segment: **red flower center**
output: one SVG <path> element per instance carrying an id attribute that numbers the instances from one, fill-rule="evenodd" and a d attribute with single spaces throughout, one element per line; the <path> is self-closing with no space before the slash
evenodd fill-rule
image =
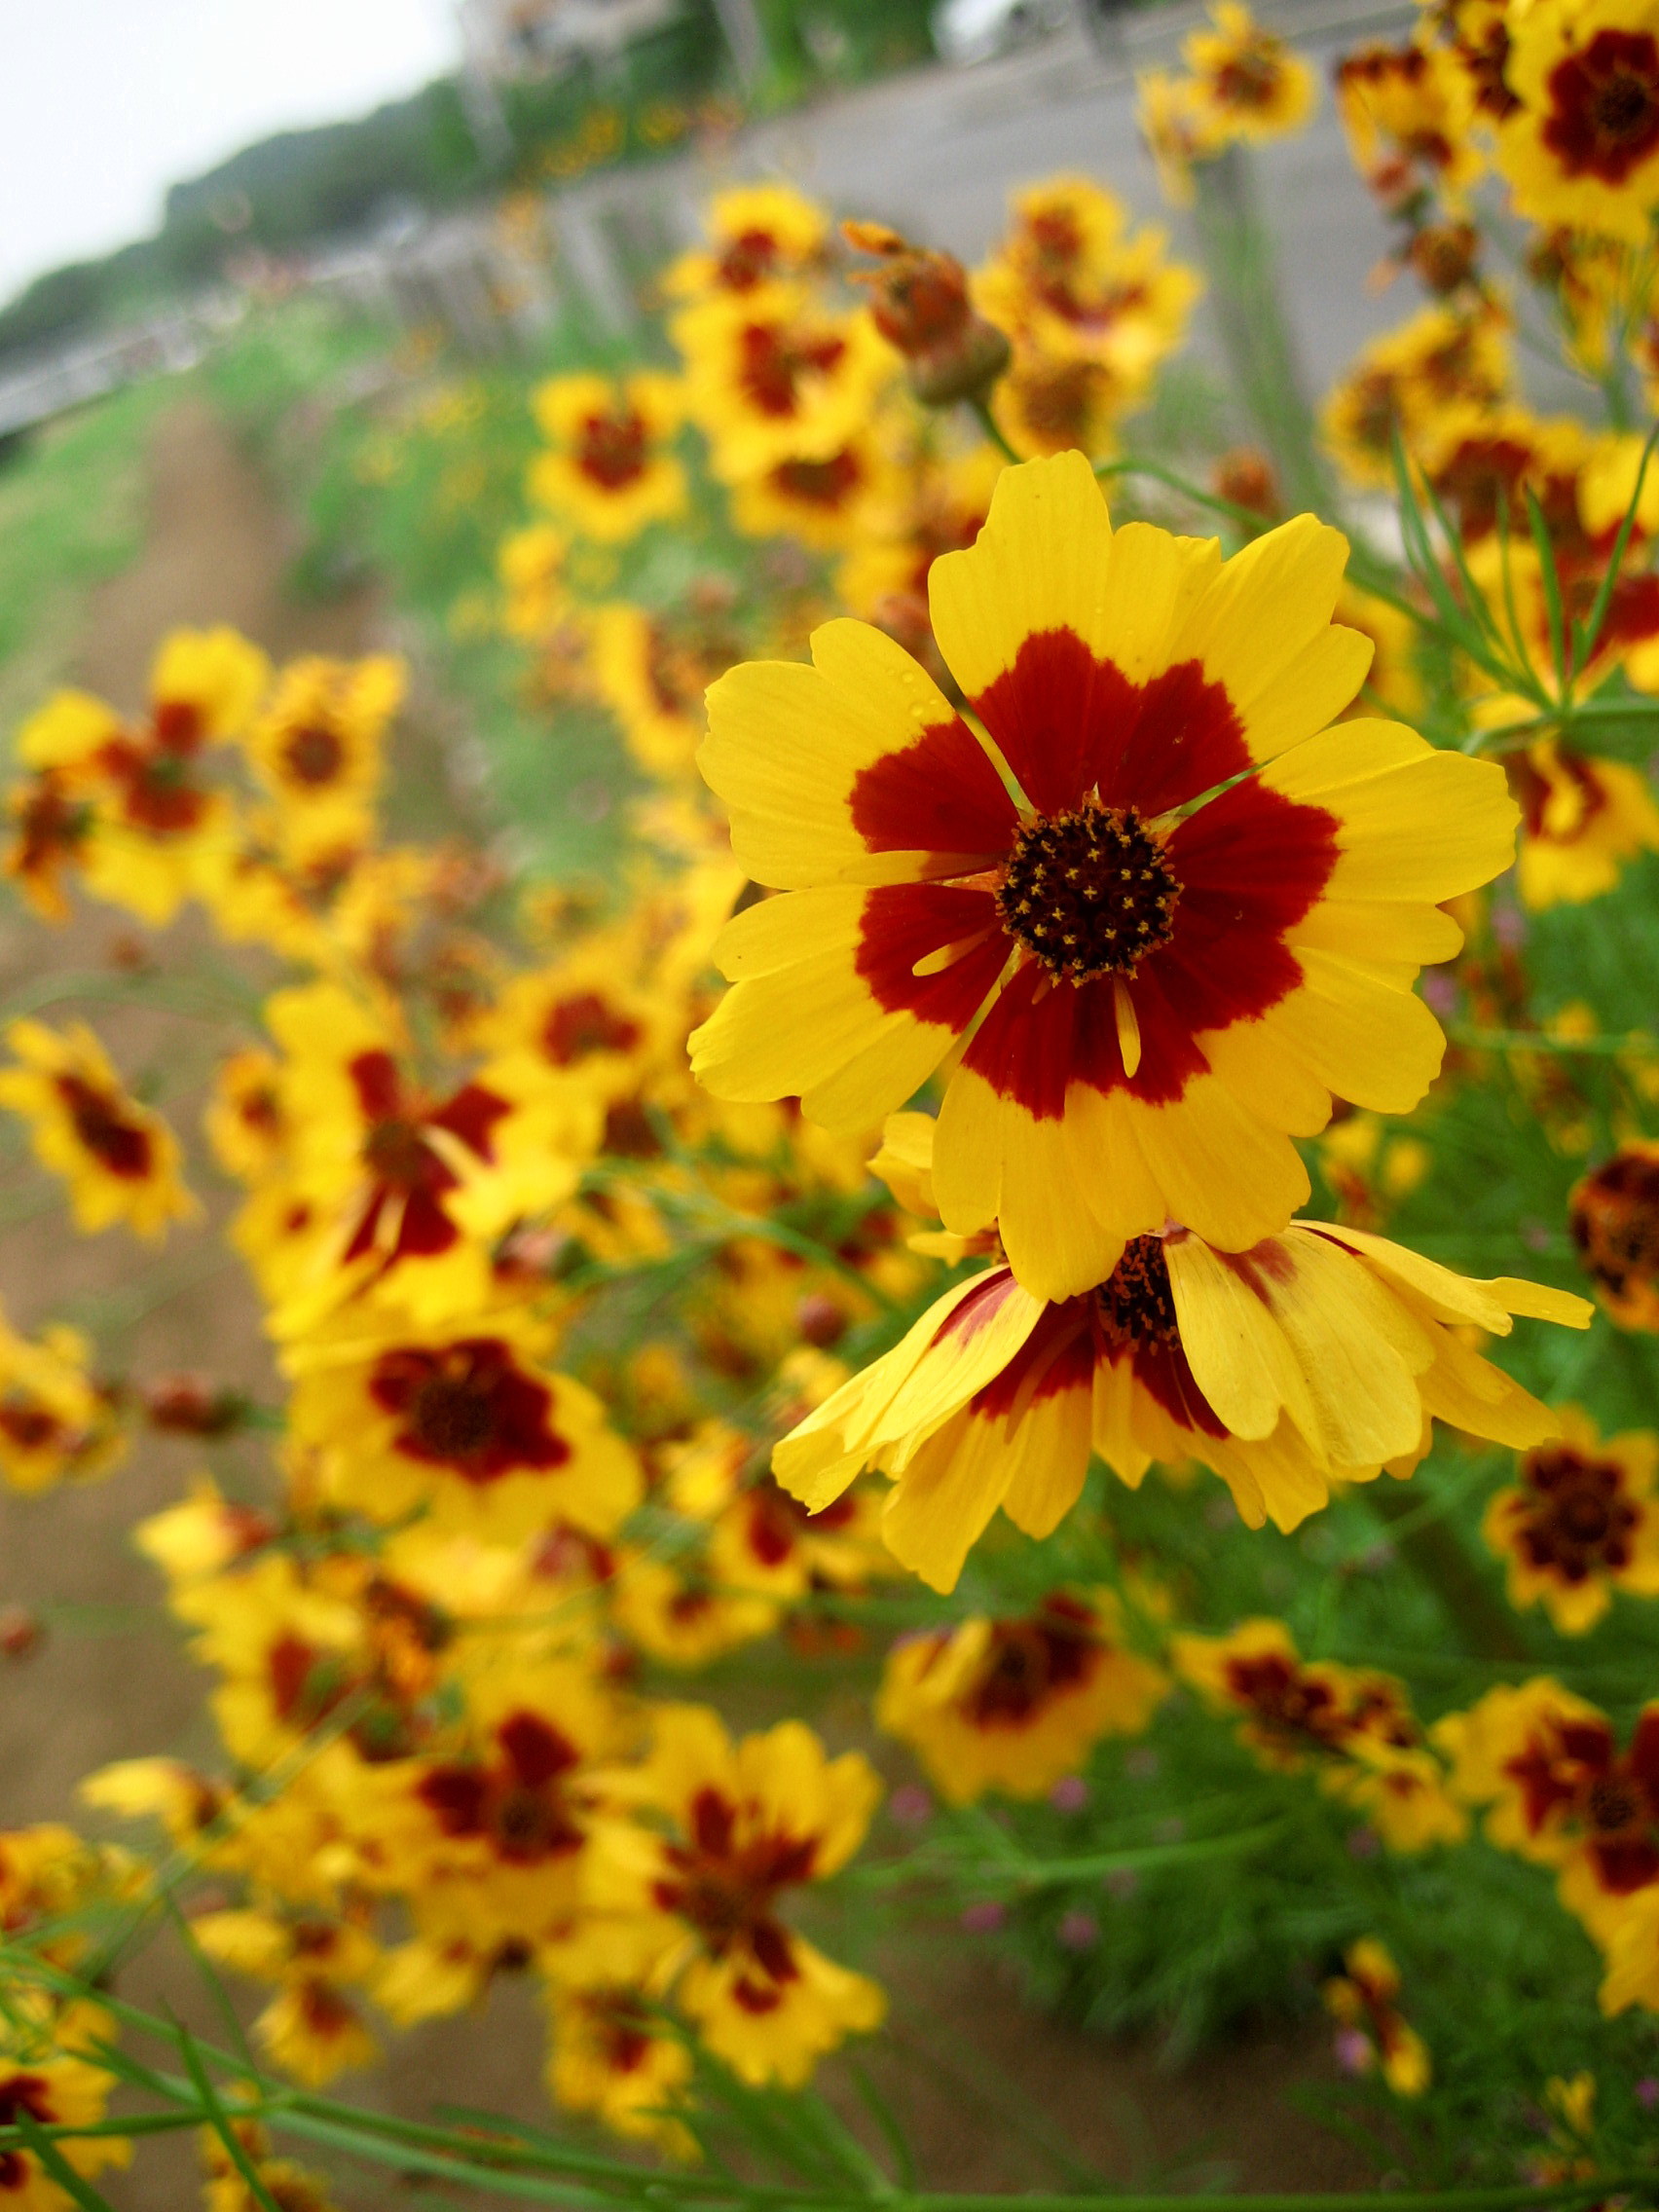
<path id="1" fill-rule="evenodd" d="M 55 1088 L 71 1120 L 77 1138 L 109 1173 L 123 1180 L 140 1181 L 152 1171 L 153 1146 L 149 1131 L 124 1114 L 120 1100 L 75 1074 L 59 1074 L 55 1080 Z"/>
<path id="2" fill-rule="evenodd" d="M 51 2123 L 56 2117 L 51 2102 L 49 2083 L 41 2075 L 18 2073 L 0 2080 L 0 2126 L 16 2127 L 18 2112 L 25 2112 L 38 2123 Z M 26 2188 L 30 2178 L 30 2167 L 25 2155 L 18 2150 L 0 2151 L 0 2191 L 18 2191 Z"/>
<path id="3" fill-rule="evenodd" d="M 499 1858 L 511 1864 L 533 1864 L 572 1852 L 581 1846 L 582 1833 L 567 1792 L 566 1780 L 580 1761 L 575 1748 L 558 1729 L 535 1714 L 523 1711 L 510 1715 L 497 1730 L 498 1756 L 485 1763 L 434 1767 L 423 1781 L 417 1793 L 435 1815 L 446 1836 L 486 1838 Z"/>
<path id="4" fill-rule="evenodd" d="M 754 227 L 729 240 L 718 262 L 720 282 L 728 289 L 742 293 L 754 289 L 771 275 L 780 258 L 778 242 L 771 232 Z"/>
<path id="5" fill-rule="evenodd" d="M 402 1419 L 395 1448 L 412 1459 L 447 1468 L 477 1487 L 514 1471 L 549 1471 L 569 1462 L 571 1446 L 551 1428 L 552 1394 L 543 1383 L 517 1368 L 508 1346 L 497 1339 L 466 1339 L 437 1349 L 403 1347 L 382 1354 L 367 1385 L 373 1402 Z"/>
<path id="6" fill-rule="evenodd" d="M 1093 1613 L 1075 1601 L 1058 1596 L 1048 1601 L 1040 1614 L 1024 1620 L 1000 1620 L 993 1623 L 991 1643 L 977 1680 L 964 1702 L 964 1716 L 976 1725 L 985 1729 L 1025 1727 L 1040 1715 L 1054 1697 L 1087 1681 L 1098 1666 L 1100 1651 Z"/>
<path id="7" fill-rule="evenodd" d="M 1622 185 L 1633 169 L 1659 146 L 1659 51 L 1651 34 L 1601 29 L 1581 52 L 1566 56 L 1551 73 L 1548 87 L 1552 104 L 1542 134 L 1545 145 L 1560 158 L 1568 176 L 1592 176 L 1612 186 Z"/>
<path id="8" fill-rule="evenodd" d="M 1284 1746 L 1310 1746 L 1321 1751 L 1339 1748 L 1350 1729 L 1330 1684 L 1305 1674 L 1294 1662 L 1275 1652 L 1250 1657 L 1235 1657 L 1227 1664 L 1226 1681 L 1229 1694 L 1247 1710 L 1265 1737 Z"/>
<path id="9" fill-rule="evenodd" d="M 336 732 L 326 727 L 306 726 L 292 732 L 284 745 L 282 757 L 287 772 L 295 781 L 310 787 L 322 787 L 336 780 L 345 759 L 345 746 Z"/>
<path id="10" fill-rule="evenodd" d="M 855 452 L 845 449 L 823 460 L 790 459 L 780 463 L 771 473 L 774 486 L 784 497 L 833 512 L 861 486 L 864 473 Z"/>
<path id="11" fill-rule="evenodd" d="M 599 1051 L 629 1052 L 639 1044 L 641 1033 L 638 1023 L 609 1005 L 600 993 L 588 990 L 559 1001 L 550 1009 L 542 1027 L 542 1043 L 549 1058 L 561 1067 L 570 1066 Z"/>
<path id="12" fill-rule="evenodd" d="M 717 1788 L 705 1786 L 691 1800 L 688 1842 L 665 1847 L 664 1858 L 673 1873 L 654 1884 L 655 1902 L 696 1928 L 709 1954 L 719 1960 L 742 1950 L 761 1978 L 747 1970 L 733 1987 L 737 2002 L 753 2013 L 772 2010 L 781 2001 L 781 1984 L 799 1976 L 787 1930 L 775 1919 L 773 1909 L 779 1890 L 810 1878 L 817 1843 L 769 1830 L 741 1841 L 738 1809 Z"/>
<path id="13" fill-rule="evenodd" d="M 747 396 L 764 414 L 775 417 L 794 416 L 800 405 L 799 384 L 808 374 L 830 374 L 847 351 L 845 341 L 833 335 L 816 336 L 806 332 L 793 332 L 764 322 L 746 326 L 741 339 L 739 381 Z"/>
<path id="14" fill-rule="evenodd" d="M 1523 1475 L 1532 1493 L 1519 1534 L 1521 1547 L 1532 1567 L 1552 1569 L 1569 1584 L 1582 1584 L 1594 1570 L 1617 1571 L 1630 1565 L 1631 1535 L 1640 1518 L 1637 1508 L 1623 1493 L 1624 1476 L 1616 1461 L 1594 1459 L 1567 1445 L 1545 1446 L 1528 1455 Z"/>
<path id="15" fill-rule="evenodd" d="M 647 450 L 647 428 L 642 417 L 632 409 L 617 415 L 597 414 L 586 419 L 581 427 L 575 455 L 576 465 L 584 475 L 607 492 L 618 492 L 645 472 Z"/>

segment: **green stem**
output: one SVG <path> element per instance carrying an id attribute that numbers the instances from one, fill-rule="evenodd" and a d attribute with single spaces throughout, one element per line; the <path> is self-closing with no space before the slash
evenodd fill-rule
<path id="1" fill-rule="evenodd" d="M 997 424 L 986 399 L 980 396 L 967 403 L 986 437 L 1011 462 L 1016 462 L 1021 459 Z"/>

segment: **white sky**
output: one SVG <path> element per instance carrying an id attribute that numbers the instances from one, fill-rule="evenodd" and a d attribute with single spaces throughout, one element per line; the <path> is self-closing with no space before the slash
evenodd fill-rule
<path id="1" fill-rule="evenodd" d="M 453 66 L 460 50 L 452 0 L 0 0 L 0 301 L 50 267 L 101 253 L 155 230 L 167 185 L 199 173 L 251 141 L 282 129 L 348 118 L 414 89 Z"/>

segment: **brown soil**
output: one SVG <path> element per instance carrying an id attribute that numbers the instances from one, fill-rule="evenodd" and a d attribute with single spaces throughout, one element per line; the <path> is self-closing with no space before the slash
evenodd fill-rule
<path id="1" fill-rule="evenodd" d="M 964 1947 L 892 1976 L 896 2032 L 877 2069 L 912 2138 L 925 2182 L 963 2189 L 1086 2187 L 1090 2174 L 1118 2185 L 1330 2189 L 1362 2185 L 1370 2176 L 1357 2156 L 1288 2108 L 1285 2089 L 1329 2076 L 1327 2038 L 1257 2040 L 1183 2073 L 1162 2072 L 1152 2052 L 1108 2046 L 1029 2011 Z M 77 1780 L 109 1759 L 153 1751 L 212 1758 L 200 1677 L 156 1604 L 156 1577 L 126 1540 L 131 1524 L 182 1493 L 203 1452 L 151 1439 L 107 1483 L 32 1501 L 0 1493 L 0 1603 L 47 1608 L 50 1632 L 36 1653 L 0 1676 L 0 1825 L 76 1817 Z M 95 595 L 75 677 L 121 705 L 136 705 L 156 640 L 172 623 L 232 622 L 278 656 L 300 650 L 354 651 L 378 642 L 376 608 L 365 594 L 319 608 L 284 597 L 285 532 L 266 487 L 199 399 L 164 417 L 153 440 L 148 535 L 139 560 Z M 57 1315 L 80 1321 L 136 1377 L 192 1369 L 270 1396 L 275 1389 L 250 1289 L 214 1234 L 232 1199 L 196 1148 L 190 1169 L 208 1215 L 153 1256 L 120 1233 L 76 1238 L 45 1179 L 18 1165 L 0 1184 L 0 1296 L 21 1327 Z M 539 2010 L 524 1986 L 502 1986 L 485 2013 L 421 2028 L 398 2043 L 394 2083 L 347 2083 L 345 2090 L 421 2115 L 438 2104 L 497 2108 L 545 2122 Z M 60 1002 L 47 1011 L 56 1020 L 88 1013 L 129 1078 L 152 1077 L 184 1133 L 222 1031 L 131 1008 Z M 89 908 L 55 936 L 19 918 L 0 931 L 0 1012 L 55 975 L 113 970 L 129 948 L 119 915 Z M 197 2200 L 193 2149 L 183 2141 L 152 2144 L 106 2194 L 132 2212 L 174 2212 Z M 138 2003 L 165 2004 L 215 2039 L 223 2026 L 168 1937 L 122 1972 L 121 1991 Z M 184 923 L 154 947 L 168 969 L 187 969 L 203 940 Z M 261 1481 L 254 1454 L 221 1453 L 220 1480 L 247 1493 Z M 348 2201 L 384 2204 L 401 2194 L 387 2178 L 349 2182 Z"/>

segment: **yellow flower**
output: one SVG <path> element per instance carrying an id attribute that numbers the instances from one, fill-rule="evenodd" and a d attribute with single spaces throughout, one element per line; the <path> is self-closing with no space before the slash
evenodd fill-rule
<path id="1" fill-rule="evenodd" d="M 615 1918 L 624 1950 L 637 1947 L 645 1921 L 656 1955 L 649 1986 L 671 1995 L 713 2051 L 749 2083 L 804 2084 L 817 2060 L 852 2033 L 877 2027 L 886 2009 L 879 1985 L 835 1964 L 799 1936 L 779 1915 L 786 1891 L 838 1872 L 861 1844 L 880 1789 L 876 1775 L 858 1752 L 829 1760 L 813 1731 L 794 1719 L 732 1744 L 716 1714 L 704 1707 L 658 1707 L 651 1756 L 630 1788 L 642 1812 L 664 1823 L 661 1829 L 611 1820 L 596 1826 L 588 1895 L 596 1913 Z"/>
<path id="2" fill-rule="evenodd" d="M 812 273 L 825 261 L 830 222 L 825 210 L 788 185 L 762 183 L 736 186 L 715 196 L 703 213 L 710 249 L 689 251 L 674 263 L 662 279 L 664 290 L 673 297 L 695 298 L 715 293 L 743 298 L 779 281 Z"/>
<path id="3" fill-rule="evenodd" d="M 1313 70 L 1279 38 L 1257 23 L 1239 0 L 1215 0 L 1209 11 L 1213 29 L 1188 34 L 1181 51 L 1197 81 L 1200 98 L 1218 140 L 1265 141 L 1302 129 L 1313 111 L 1317 88 Z"/>
<path id="4" fill-rule="evenodd" d="M 1568 1228 L 1582 1266 L 1590 1277 L 1600 1303 L 1620 1328 L 1659 1332 L 1659 1144 L 1633 1138 L 1577 1183 L 1568 1198 Z"/>
<path id="5" fill-rule="evenodd" d="M 787 460 L 824 460 L 843 448 L 866 423 L 881 387 L 895 375 L 901 356 L 880 338 L 866 316 L 830 314 L 800 290 L 777 287 L 753 300 L 715 297 L 682 311 L 673 322 L 673 335 L 684 357 L 687 413 L 710 440 L 712 472 L 723 483 L 743 482 Z"/>
<path id="6" fill-rule="evenodd" d="M 462 1326 L 418 1328 L 389 1315 L 353 1312 L 310 1334 L 286 1350 L 283 1363 L 296 1382 L 288 1411 L 291 1435 L 315 1447 L 325 1493 L 341 1505 L 387 1523 L 420 1512 L 434 1530 L 471 1534 L 483 1542 L 516 1543 L 560 1520 L 600 1538 L 612 1534 L 640 1499 L 642 1479 L 631 1448 L 608 1426 L 602 1406 L 582 1385 L 546 1365 L 550 1334 L 518 1307 L 470 1314 Z"/>
<path id="7" fill-rule="evenodd" d="M 711 596 L 708 606 L 657 612 L 618 603 L 599 608 L 593 617 L 591 672 L 598 694 L 617 717 L 629 753 L 652 775 L 667 778 L 685 776 L 705 730 L 704 695 L 708 685 L 739 660 L 743 649 L 730 624 L 728 611 Z"/>
<path id="8" fill-rule="evenodd" d="M 1510 389 L 1512 371 L 1503 318 L 1484 304 L 1472 310 L 1436 304 L 1422 309 L 1398 329 L 1371 342 L 1329 394 L 1321 412 L 1321 429 L 1325 444 L 1346 473 L 1357 484 L 1393 486 L 1392 441 L 1396 431 L 1409 454 L 1446 409 L 1462 402 L 1489 408 Z"/>
<path id="9" fill-rule="evenodd" d="M 659 372 L 643 371 L 616 382 L 595 374 L 577 374 L 541 384 L 532 398 L 537 421 L 551 447 L 532 461 L 528 482 L 531 496 L 580 535 L 602 543 L 619 543 L 634 537 L 650 523 L 674 518 L 685 510 L 686 489 L 683 468 L 669 447 L 682 420 L 682 398 L 679 379 Z"/>
<path id="10" fill-rule="evenodd" d="M 1311 1766 L 1324 1792 L 1363 1812 L 1389 1850 L 1413 1855 L 1438 1843 L 1458 1843 L 1467 1834 L 1467 1817 L 1448 1793 L 1446 1773 L 1416 1718 L 1405 1686 L 1389 1675 L 1324 1662 L 1304 1663 L 1288 1631 L 1276 1620 L 1256 1618 L 1218 1638 L 1187 1634 L 1174 1638 L 1169 1654 L 1177 1673 L 1200 1691 L 1212 1708 L 1239 1715 L 1238 1736 L 1265 1767 L 1288 1773 Z"/>
<path id="11" fill-rule="evenodd" d="M 1507 1562 L 1509 1602 L 1522 1609 L 1542 1600 L 1558 1634 L 1584 1634 L 1605 1614 L 1615 1588 L 1637 1596 L 1659 1596 L 1659 1503 L 1652 1494 L 1659 1466 L 1659 1440 L 1645 1430 L 1601 1440 L 1594 1422 L 1576 1407 L 1563 1407 L 1561 1441 L 1533 1447 L 1518 1463 L 1518 1483 L 1493 1494 L 1484 1518 L 1483 1532 L 1490 1547 Z"/>
<path id="12" fill-rule="evenodd" d="M 352 663 L 314 656 L 292 662 L 280 672 L 267 704 L 242 741 L 253 772 L 276 802 L 282 850 L 302 860 L 316 850 L 367 840 L 372 828 L 374 802 L 382 775 L 382 751 L 387 726 L 403 699 L 407 679 L 404 664 L 392 655 L 376 655 Z"/>
<path id="13" fill-rule="evenodd" d="M 275 1054 L 260 1049 L 248 1049 L 228 1055 L 215 1070 L 213 1095 L 203 1115 L 203 1126 L 216 1159 L 225 1171 L 249 1184 L 270 1173 L 281 1158 L 290 1132 L 290 1110 L 282 1095 L 282 1068 Z"/>
<path id="14" fill-rule="evenodd" d="M 497 568 L 503 594 L 502 625 L 509 636 L 526 640 L 541 639 L 567 611 L 567 558 L 570 544 L 564 532 L 551 523 L 531 525 L 509 535 L 498 549 Z"/>
<path id="15" fill-rule="evenodd" d="M 48 1327 L 34 1343 L 18 1335 L 0 1313 L 0 1478 L 14 1491 L 38 1493 L 64 1479 L 83 1481 L 107 1473 L 126 1453 L 126 1439 L 109 1393 L 95 1384 L 90 1373 L 92 1346 L 77 1330 L 61 1326 Z"/>
<path id="16" fill-rule="evenodd" d="M 1556 1433 L 1556 1417 L 1462 1342 L 1460 1327 L 1507 1335 L 1513 1312 L 1587 1326 L 1587 1302 L 1513 1279 L 1474 1283 L 1376 1235 L 1307 1221 L 1236 1256 L 1218 1252 L 1186 1231 L 1132 1240 L 1109 1277 L 1080 1296 L 1048 1304 L 1022 1289 L 1007 1267 L 995 1267 L 948 1290 L 895 1349 L 850 1381 L 775 1448 L 778 1479 L 816 1511 L 840 1494 L 863 1466 L 877 1466 L 895 1479 L 882 1525 L 889 1548 L 935 1588 L 953 1588 L 967 1552 L 999 1507 L 1029 1535 L 1050 1534 L 1079 1497 L 1092 1449 L 1132 1488 L 1152 1463 L 1197 1459 L 1222 1476 L 1246 1523 L 1291 1529 L 1327 1502 L 1332 1483 L 1372 1479 L 1383 1465 L 1408 1474 L 1426 1449 L 1430 1418 L 1521 1446 Z"/>
<path id="17" fill-rule="evenodd" d="M 977 545 L 934 562 L 929 589 L 939 647 L 1019 789 L 1015 802 L 982 741 L 898 645 L 864 624 L 831 622 L 813 636 L 814 665 L 745 664 L 713 687 L 703 773 L 731 810 L 733 852 L 756 881 L 788 889 L 736 916 L 716 950 L 734 987 L 692 1040 L 693 1069 L 716 1095 L 741 1101 L 798 1095 L 809 1119 L 848 1131 L 879 1123 L 968 1040 L 944 1090 L 933 1172 L 946 1229 L 970 1235 L 997 1220 L 1015 1274 L 1038 1295 L 1061 1299 L 1105 1281 L 1128 1238 L 1177 1221 L 1230 1250 L 1277 1232 L 1309 1188 L 1290 1138 L 1323 1128 L 1333 1091 L 1381 1111 L 1408 1111 L 1438 1072 L 1444 1038 L 1407 984 L 1418 962 L 1454 952 L 1459 933 L 1434 905 L 1507 865 L 1516 815 L 1496 767 L 1430 748 L 1400 725 L 1362 720 L 1326 729 L 1364 678 L 1370 642 L 1332 623 L 1346 541 L 1306 516 L 1223 562 L 1219 546 L 1134 523 L 1114 534 L 1088 462 L 1064 455 L 1004 471 Z"/>
<path id="18" fill-rule="evenodd" d="M 1149 71 L 1136 76 L 1136 124 L 1154 162 L 1163 198 L 1173 206 L 1190 206 L 1195 197 L 1193 166 L 1196 162 L 1214 158 L 1223 143 L 1217 118 L 1200 86 L 1192 78 L 1179 78 L 1166 71 Z"/>
<path id="19" fill-rule="evenodd" d="M 681 1555 L 671 1563 L 645 1551 L 621 1550 L 609 1593 L 609 1615 L 616 1629 L 651 1658 L 674 1668 L 694 1669 L 773 1631 L 779 1621 L 780 1607 L 772 1598 L 759 1592 L 726 1589 L 718 1584 L 706 1564 Z"/>
<path id="20" fill-rule="evenodd" d="M 1394 2003 L 1402 1981 L 1397 1968 L 1383 1945 L 1368 1936 L 1350 1945 L 1344 1955 L 1345 1974 L 1326 1981 L 1321 1992 L 1328 2010 L 1354 2040 L 1350 2045 L 1339 2039 L 1339 2055 L 1356 2073 L 1379 2065 L 1386 2084 L 1399 2096 L 1413 2097 L 1424 2093 L 1432 2079 L 1431 2057 L 1419 2035 L 1403 2019 Z"/>
<path id="21" fill-rule="evenodd" d="M 165 1120 L 127 1093 L 94 1034 L 83 1023 L 58 1033 L 29 1018 L 10 1023 L 5 1040 L 21 1064 L 0 1071 L 0 1104 L 26 1118 L 35 1154 L 43 1165 L 66 1181 L 76 1228 L 89 1235 L 123 1220 L 143 1236 L 159 1240 L 170 1219 L 192 1219 L 200 1209 L 180 1180 L 178 1144 Z"/>
<path id="22" fill-rule="evenodd" d="M 1345 55 L 1334 76 L 1338 109 L 1354 165 L 1366 181 L 1391 202 L 1423 185 L 1456 207 L 1486 167 L 1473 138 L 1474 92 L 1467 73 L 1446 47 L 1416 40 L 1395 48 L 1376 42 Z"/>
<path id="23" fill-rule="evenodd" d="M 1452 1788 L 1466 1803 L 1490 1805 L 1485 1829 L 1493 1844 L 1558 1870 L 1560 1900 L 1582 1920 L 1594 1939 L 1605 1945 L 1641 1894 L 1651 1898 L 1659 1881 L 1659 1704 L 1641 1707 L 1628 1750 L 1622 1751 L 1605 1714 L 1548 1677 L 1489 1691 L 1469 1712 L 1446 1715 L 1432 1733 L 1453 1763 Z"/>
<path id="24" fill-rule="evenodd" d="M 692 2051 L 638 1988 L 623 1984 L 565 1988 L 555 1979 L 548 1992 L 553 2036 L 546 2071 L 547 2086 L 558 2103 L 567 2110 L 594 2115 L 620 2135 L 649 2142 L 672 2157 L 688 2157 L 696 2155 L 695 2138 L 671 2115 L 693 2071 Z"/>
<path id="25" fill-rule="evenodd" d="M 84 2053 L 93 2042 L 114 2037 L 114 2020 L 92 2005 L 73 2005 L 50 2024 L 35 2016 L 27 1993 L 15 1993 L 0 2041 L 0 2112 L 11 2124 L 19 2110 L 40 2125 L 61 2127 L 101 2122 L 116 2078 Z M 10 2212 L 67 2212 L 75 2199 L 47 2174 L 33 2152 L 10 2148 L 0 2155 L 0 2193 Z M 56 2140 L 56 2150 L 75 2173 L 83 2178 L 130 2161 L 131 2142 L 118 2135 L 69 2135 Z"/>
<path id="26" fill-rule="evenodd" d="M 1139 1734 L 1170 1685 L 1161 1669 L 1122 1648 L 1117 1603 L 1107 1591 L 1081 1597 L 1056 1591 L 1025 1618 L 970 1617 L 954 1628 L 903 1640 L 889 1655 L 875 1710 L 877 1725 L 914 1748 L 936 1788 L 951 1805 L 968 1804 L 989 1788 L 1018 1798 L 1036 1798 L 1084 1764 L 1093 1744 L 1105 1734 Z"/>
<path id="27" fill-rule="evenodd" d="M 1539 0 L 1514 18 L 1504 78 L 1518 105 L 1498 129 L 1497 165 L 1509 182 L 1518 213 L 1541 224 L 1562 226 L 1641 242 L 1659 201 L 1659 11 L 1652 0 Z"/>
<path id="28" fill-rule="evenodd" d="M 67 793 L 94 802 L 92 832 L 78 850 L 88 889 L 160 926 L 169 920 L 184 897 L 210 891 L 235 843 L 234 809 L 227 793 L 210 786 L 203 774 L 205 748 L 237 736 L 245 728 L 269 680 L 269 665 L 263 653 L 227 627 L 205 632 L 175 631 L 163 644 L 152 667 L 148 721 L 129 729 L 107 705 L 81 692 L 61 692 L 25 724 L 18 739 L 18 757 L 30 768 L 57 772 Z"/>
<path id="29" fill-rule="evenodd" d="M 888 469 L 879 442 L 869 430 L 857 431 L 832 452 L 814 456 L 787 456 L 732 485 L 731 519 L 742 533 L 753 537 L 785 536 L 825 551 L 856 546 L 866 534 L 872 509 L 884 498 Z"/>
<path id="30" fill-rule="evenodd" d="M 343 2071 L 373 2064 L 379 2049 L 348 1989 L 370 1982 L 379 1969 L 380 1948 L 360 1920 L 258 1908 L 210 1911 L 191 1921 L 192 1937 L 208 1958 L 240 1973 L 276 1985 L 277 1994 L 254 2022 L 254 2035 L 276 2064 L 309 2086 L 321 2086 Z"/>
<path id="31" fill-rule="evenodd" d="M 1524 903 L 1534 909 L 1586 902 L 1614 889 L 1625 866 L 1641 852 L 1659 850 L 1659 811 L 1642 771 L 1625 763 L 1585 756 L 1560 739 L 1543 738 L 1506 760 L 1510 784 L 1522 809 L 1523 830 L 1518 857 L 1518 884 Z"/>

